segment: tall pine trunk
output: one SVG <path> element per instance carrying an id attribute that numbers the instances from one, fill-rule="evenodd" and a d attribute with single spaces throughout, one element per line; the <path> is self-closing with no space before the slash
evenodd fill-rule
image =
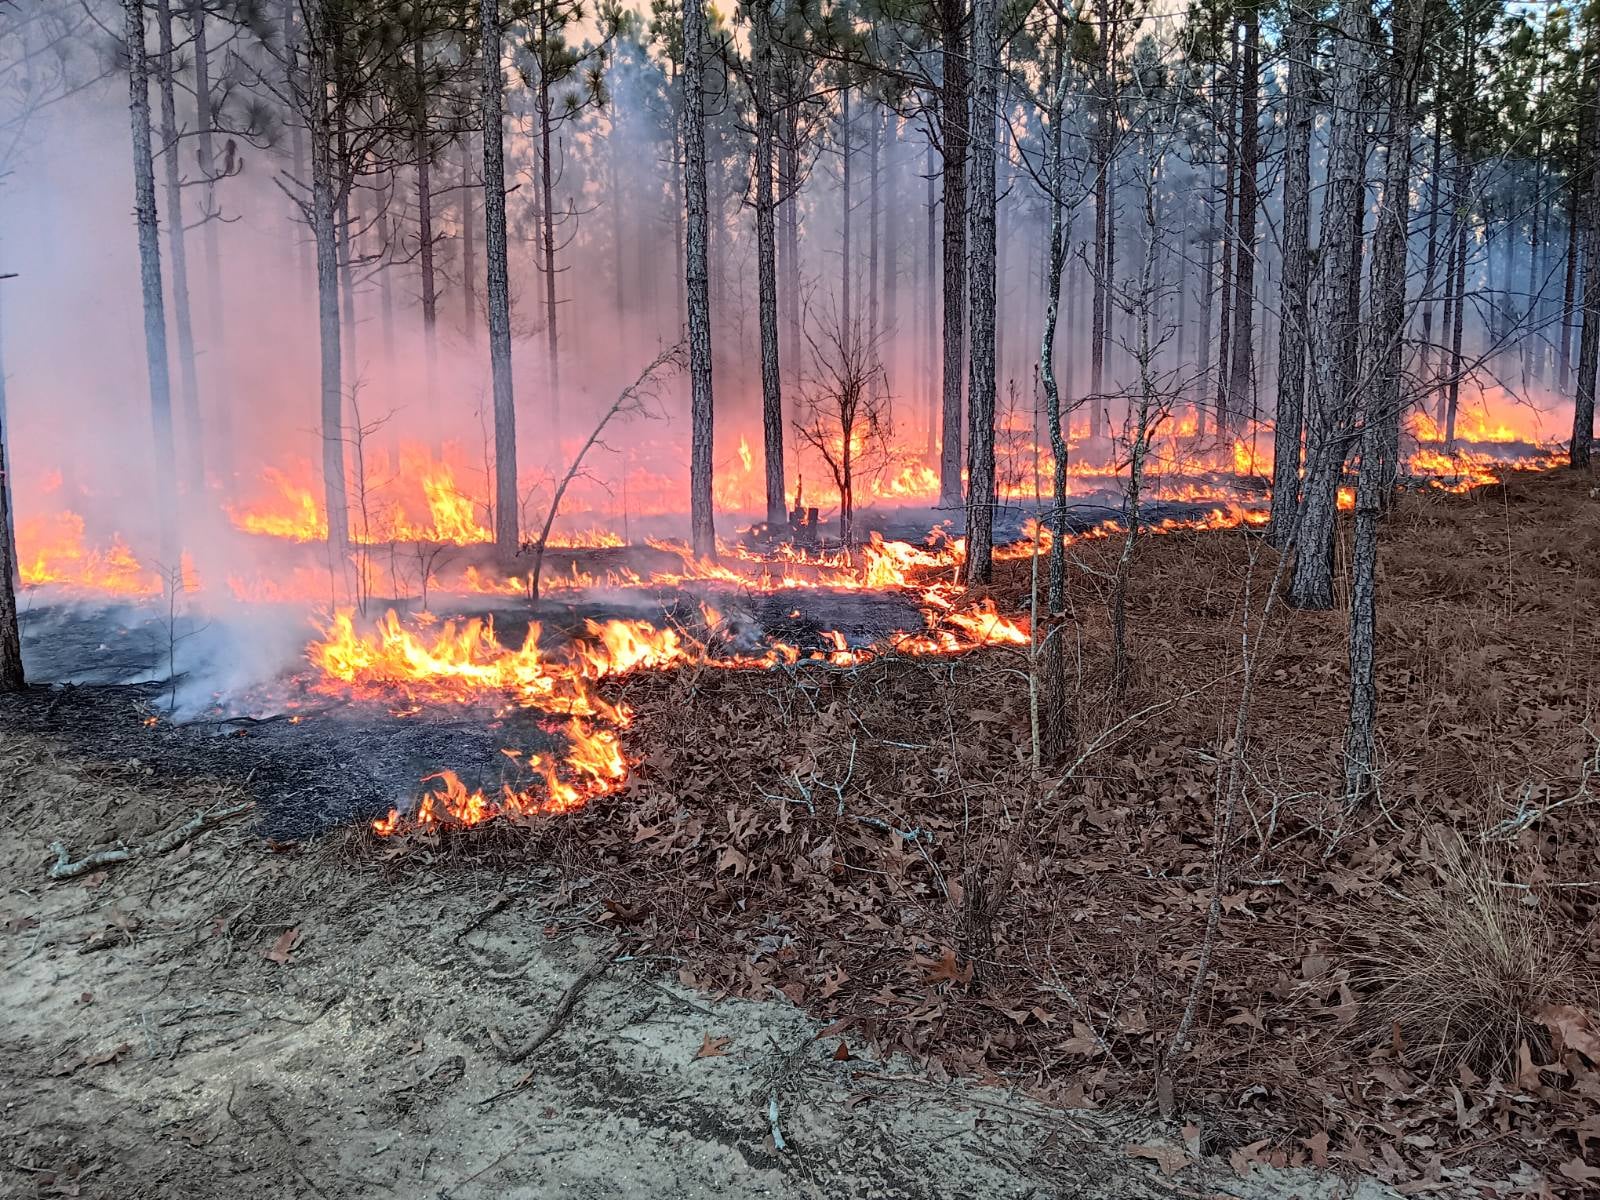
<path id="1" fill-rule="evenodd" d="M 705 108 L 703 86 L 705 22 L 703 0 L 683 0 L 684 83 L 683 87 L 686 238 L 686 292 L 688 315 L 691 388 L 691 452 L 690 475 L 691 538 L 692 552 L 701 559 L 715 559 L 716 547 L 712 501 L 714 427 L 713 422 L 712 353 L 709 284 Z"/>
<path id="2" fill-rule="evenodd" d="M 1595 70 L 1596 105 L 1589 120 L 1590 146 L 1588 161 L 1587 229 L 1585 240 L 1583 312 L 1573 433 L 1570 445 L 1570 462 L 1573 467 L 1588 467 L 1591 461 L 1597 380 L 1597 372 L 1600 368 L 1600 70 Z"/>
<path id="3" fill-rule="evenodd" d="M 1110 212 L 1110 148 L 1113 135 L 1110 93 L 1109 41 L 1111 24 L 1108 0 L 1097 0 L 1098 42 L 1095 53 L 1094 107 L 1092 157 L 1095 174 L 1094 245 L 1091 271 L 1093 288 L 1090 339 L 1090 436 L 1096 441 L 1105 435 L 1103 393 L 1109 297 L 1107 242 L 1112 219 Z"/>
<path id="4" fill-rule="evenodd" d="M 213 354 L 223 358 L 226 345 L 226 308 L 218 240 L 219 212 L 216 197 L 217 168 L 214 151 L 214 122 L 210 73 L 210 53 L 205 0 L 188 0 L 194 82 L 197 158 L 201 176 L 202 244 L 209 325 L 208 345 Z M 219 478 L 225 483 L 232 471 L 232 415 L 225 395 L 213 389 L 208 448 Z"/>
<path id="5" fill-rule="evenodd" d="M 198 497 L 205 487 L 205 449 L 200 404 L 198 372 L 190 304 L 175 96 L 176 65 L 170 0 L 157 0 L 156 9 L 160 62 L 159 81 L 164 173 L 169 218 L 167 230 L 171 267 L 171 288 L 179 359 L 180 407 L 183 419 L 185 450 L 181 470 L 188 494 Z"/>
<path id="6" fill-rule="evenodd" d="M 1579 219 L 1581 208 L 1581 184 L 1578 177 L 1569 183 L 1567 209 L 1567 227 L 1563 294 L 1558 332 L 1557 362 L 1559 391 L 1565 393 L 1570 384 L 1573 323 L 1575 309 L 1577 264 L 1581 241 Z"/>
<path id="7" fill-rule="evenodd" d="M 939 100 L 939 113 L 943 143 L 943 230 L 941 444 L 940 463 L 940 507 L 954 508 L 962 504 L 962 398 L 965 351 L 965 321 L 967 233 L 967 159 L 970 129 L 968 108 L 969 88 L 964 0 L 939 0 L 938 9 L 942 47 L 943 77 Z"/>
<path id="8" fill-rule="evenodd" d="M 797 105 L 789 98 L 784 115 L 784 135 L 778 155 L 782 262 L 783 344 L 780 348 L 781 362 L 798 363 L 801 350 L 800 272 L 798 230 L 798 185 L 799 165 Z"/>
<path id="9" fill-rule="evenodd" d="M 841 160 L 841 233 L 840 302 L 842 325 L 846 328 L 853 326 L 854 318 L 852 279 L 853 271 L 852 250 L 852 121 L 850 101 L 851 91 L 847 81 L 841 92 L 841 111 L 839 129 L 839 137 Z"/>
<path id="10" fill-rule="evenodd" d="M 785 521 L 786 507 L 777 284 L 775 209 L 773 189 L 774 153 L 774 125 L 772 77 L 773 65 L 770 0 L 756 0 L 751 10 L 751 47 L 755 97 L 756 132 L 755 177 L 761 374 L 767 522 L 775 527 Z"/>
<path id="11" fill-rule="evenodd" d="M 1441 114 L 1435 112 L 1433 121 L 1432 154 L 1429 176 L 1429 214 L 1426 239 L 1424 275 L 1423 280 L 1424 295 L 1421 306 L 1421 327 L 1420 374 L 1425 380 L 1428 376 L 1432 357 L 1435 308 L 1434 290 L 1438 258 L 1437 228 L 1441 195 L 1440 180 L 1442 163 L 1443 125 Z"/>
<path id="12" fill-rule="evenodd" d="M 473 203 L 474 187 L 472 179 L 472 145 L 470 132 L 464 132 L 460 141 L 462 182 L 461 187 L 461 214 L 463 249 L 462 286 L 464 339 L 469 348 L 476 338 L 477 301 L 475 283 L 477 270 L 475 237 L 476 217 Z"/>
<path id="13" fill-rule="evenodd" d="M 1047 425 L 1052 457 L 1051 540 L 1048 576 L 1048 609 L 1051 614 L 1063 613 L 1065 606 L 1065 514 L 1067 488 L 1068 448 L 1056 368 L 1056 336 L 1066 249 L 1062 196 L 1065 180 L 1062 127 L 1068 78 L 1066 62 L 1064 22 L 1058 21 L 1051 74 L 1047 81 L 1044 141 L 1044 183 L 1049 217 L 1044 291 L 1045 315 L 1040 344 L 1040 378 L 1045 397 Z"/>
<path id="14" fill-rule="evenodd" d="M 324 496 L 331 564 L 340 563 L 349 544 L 349 534 L 343 420 L 338 226 L 340 182 L 335 162 L 335 130 L 329 95 L 332 73 L 329 52 L 339 32 L 326 6 L 319 4 L 308 18 L 308 89 L 311 101 L 309 126 L 312 182 L 312 228 L 315 252 L 320 360 L 320 411 Z"/>
<path id="15" fill-rule="evenodd" d="M 883 298 L 882 331 L 891 349 L 884 366 L 886 389 L 890 395 L 894 395 L 894 382 L 898 375 L 898 348 L 901 344 L 898 334 L 898 300 L 901 221 L 893 207 L 899 181 L 899 166 L 901 154 L 899 117 L 891 110 L 888 115 L 887 135 L 884 159 L 885 187 L 891 206 L 886 224 L 881 289 Z"/>
<path id="16" fill-rule="evenodd" d="M 156 494 L 163 570 L 178 568 L 175 484 L 176 468 L 166 327 L 153 160 L 148 65 L 142 0 L 124 0 L 124 23 L 130 82 L 130 116 L 143 316 L 153 439 Z"/>
<path id="17" fill-rule="evenodd" d="M 432 149 L 429 138 L 422 10 L 421 4 L 414 6 L 414 24 L 411 50 L 415 105 L 412 134 L 417 196 L 421 306 L 425 360 L 426 407 L 431 439 L 438 439 L 443 424 L 438 409 L 436 381 L 437 345 L 437 285 L 434 256 L 432 165 Z"/>
<path id="18" fill-rule="evenodd" d="M 1200 266 L 1201 300 L 1197 336 L 1199 346 L 1194 403 L 1196 414 L 1196 436 L 1204 439 L 1207 423 L 1206 397 L 1209 384 L 1212 343 L 1211 330 L 1215 296 L 1217 234 L 1219 227 L 1217 216 L 1217 192 L 1214 164 L 1209 170 L 1207 212 L 1202 261 Z"/>
<path id="19" fill-rule="evenodd" d="M 1273 544 L 1283 550 L 1289 543 L 1298 510 L 1306 375 L 1306 354 L 1309 323 L 1309 211 L 1311 142 L 1314 117 L 1310 93 L 1315 37 L 1308 12 L 1298 3 L 1291 13 L 1285 41 L 1288 70 L 1285 131 L 1282 271 L 1277 396 L 1274 437 L 1274 471 L 1269 532 Z"/>
<path id="20" fill-rule="evenodd" d="M 1388 144 L 1383 201 L 1374 232 L 1371 262 L 1372 324 L 1366 341 L 1370 360 L 1364 370 L 1366 386 L 1356 500 L 1352 592 L 1348 647 L 1350 698 L 1345 740 L 1346 803 L 1358 803 L 1377 791 L 1376 737 L 1376 662 L 1378 523 L 1392 488 L 1400 419 L 1405 400 L 1403 378 L 1412 127 L 1423 38 L 1423 0 L 1398 0 L 1393 9 L 1394 47 L 1389 60 Z"/>
<path id="21" fill-rule="evenodd" d="M 552 102 L 547 74 L 541 69 L 537 97 L 540 126 L 540 184 L 546 297 L 547 377 L 549 382 L 551 413 L 551 442 L 557 464 L 561 462 L 562 411 L 555 254 L 552 146 Z M 548 44 L 548 30 L 541 44 Z"/>
<path id="22" fill-rule="evenodd" d="M 19 614 L 17 604 L 17 588 L 20 572 L 16 542 L 9 469 L 7 412 L 3 356 L 0 356 L 0 693 L 19 691 L 25 686 L 26 680 L 21 651 Z"/>
<path id="23" fill-rule="evenodd" d="M 868 299 L 868 330 L 869 344 L 876 348 L 880 346 L 881 324 L 879 280 L 880 254 L 880 230 L 881 136 L 882 114 L 874 107 L 868 112 L 868 166 L 869 178 L 868 201 L 868 264 L 867 277 Z M 873 386 L 876 390 L 881 387 L 881 380 L 875 377 Z"/>
<path id="24" fill-rule="evenodd" d="M 1470 195 L 1472 168 L 1468 150 L 1465 144 L 1458 144 L 1455 150 L 1454 176 L 1456 239 L 1452 253 L 1454 265 L 1452 324 L 1450 335 L 1448 376 L 1445 389 L 1442 426 L 1446 452 L 1453 453 L 1455 446 L 1455 429 L 1463 367 L 1464 317 L 1466 306 L 1466 277 L 1469 254 L 1469 225 L 1467 210 Z"/>
<path id="25" fill-rule="evenodd" d="M 935 297 L 937 278 L 936 258 L 937 208 L 935 152 L 931 136 L 926 156 L 925 247 L 925 269 L 922 293 L 924 326 L 924 353 L 921 357 L 918 374 L 923 383 L 927 420 L 926 454 L 931 459 L 938 452 L 941 409 L 941 389 L 938 384 L 939 373 L 935 367 L 939 360 Z"/>
<path id="26" fill-rule="evenodd" d="M 1221 254 L 1221 275 L 1219 289 L 1220 312 L 1217 339 L 1218 346 L 1216 404 L 1216 422 L 1219 439 L 1231 423 L 1229 394 L 1233 324 L 1233 292 L 1235 273 L 1239 156 L 1237 116 L 1239 90 L 1239 44 L 1237 23 L 1230 28 L 1230 55 L 1226 71 L 1224 91 L 1226 99 L 1225 160 L 1225 191 Z"/>
<path id="27" fill-rule="evenodd" d="M 1259 18 L 1255 2 L 1248 2 L 1244 8 L 1242 65 L 1240 77 L 1238 183 L 1236 246 L 1236 274 L 1233 292 L 1233 323 L 1230 376 L 1227 390 L 1232 431 L 1243 431 L 1255 409 L 1253 381 L 1255 278 L 1256 261 L 1255 240 L 1258 194 L 1256 174 L 1258 157 Z"/>
<path id="28" fill-rule="evenodd" d="M 1364 73 L 1363 48 L 1371 0 L 1342 0 L 1336 37 L 1336 67 L 1331 98 L 1332 114 L 1320 244 L 1318 284 L 1311 313 L 1313 347 L 1311 355 L 1312 401 L 1309 407 L 1303 498 L 1296 528 L 1294 569 L 1289 594 L 1289 601 L 1299 608 L 1326 609 L 1333 607 L 1333 554 L 1337 520 L 1337 493 L 1353 420 L 1350 387 L 1354 373 L 1345 369 L 1344 352 L 1357 316 L 1351 305 L 1358 259 L 1350 246 L 1362 208 L 1365 190 L 1361 99 Z"/>
<path id="29" fill-rule="evenodd" d="M 969 417 L 968 497 L 966 525 L 966 581 L 969 586 L 989 584 L 992 577 L 992 535 L 996 490 L 995 467 L 996 361 L 996 121 L 999 66 L 996 0 L 973 0 L 973 62 L 976 75 L 971 125 L 978 135 L 971 148 L 971 246 L 970 285 L 971 359 L 968 403 Z"/>
<path id="30" fill-rule="evenodd" d="M 502 118 L 502 34 L 498 0 L 480 0 L 482 46 L 480 107 L 483 144 L 483 176 L 486 272 L 486 304 L 493 399 L 495 475 L 495 543 L 501 555 L 515 554 L 519 543 L 520 498 L 518 489 L 516 421 L 512 374 L 507 249 L 506 199 Z"/>

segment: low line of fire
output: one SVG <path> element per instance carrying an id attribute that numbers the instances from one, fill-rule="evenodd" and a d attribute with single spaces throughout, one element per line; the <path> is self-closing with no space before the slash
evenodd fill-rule
<path id="1" fill-rule="evenodd" d="M 872 535 L 856 548 L 728 543 L 717 562 L 696 561 L 680 541 L 627 536 L 628 515 L 588 508 L 603 521 L 552 536 L 545 548 L 570 551 L 565 566 L 541 580 L 543 591 L 673 590 L 696 598 L 698 619 L 668 627 L 643 619 L 586 620 L 579 635 L 547 651 L 535 622 L 517 647 L 501 643 L 492 616 L 435 617 L 434 613 L 526 597 L 530 583 L 487 552 L 492 538 L 486 505 L 460 482 L 474 474 L 459 454 L 411 446 L 370 466 L 381 485 L 364 490 L 349 563 L 362 611 L 384 615 L 364 619 L 330 584 L 330 564 L 317 558 L 328 528 L 310 467 L 265 470 L 255 494 L 227 507 L 229 540 L 281 548 L 275 562 L 252 573 L 224 566 L 219 584 L 230 601 L 298 605 L 317 615 L 302 686 L 319 695 L 408 717 L 460 706 L 528 713 L 549 729 L 560 750 L 504 749 L 508 781 L 487 789 L 470 787 L 448 769 L 424 779 L 422 794 L 373 823 L 379 835 L 472 826 L 495 817 L 563 813 L 624 785 L 630 762 L 621 737 L 634 716 L 626 704 L 603 699 L 600 682 L 630 673 L 686 667 L 755 671 L 799 663 L 848 668 L 887 655 L 954 655 L 989 646 L 1027 646 L 1028 621 L 1006 617 L 991 601 L 966 598 L 957 582 L 963 542 L 941 525 L 917 542 Z M 218 586 L 210 565 L 190 558 L 165 569 L 142 560 L 117 533 L 96 544 L 73 509 L 47 507 L 59 480 L 24 499 L 17 531 L 23 584 L 45 596 L 147 603 L 180 591 L 203 598 Z M 1232 528 L 1262 522 L 1271 451 L 1239 440 L 1196 451 L 1191 431 L 1175 422 L 1158 445 L 1151 491 L 1158 501 L 1190 507 L 1146 524 L 1152 530 Z M 897 592 L 920 617 L 920 625 L 854 643 L 836 629 L 823 629 L 810 645 L 736 635 L 716 604 L 717 589 L 769 594 L 798 589 Z M 1492 482 L 1500 470 L 1548 467 L 1553 455 L 1513 425 L 1484 420 L 1464 430 L 1449 454 L 1425 415 L 1410 420 L 1409 474 L 1450 491 Z M 932 506 L 939 490 L 933 469 L 917 461 L 863 482 L 863 498 L 880 507 Z M 719 486 L 718 502 L 727 511 L 754 510 L 760 485 L 746 447 Z M 1114 493 L 1123 465 L 1075 459 L 1071 473 L 1077 495 Z M 1038 513 L 1049 469 L 1047 457 L 1001 487 L 1007 501 Z M 1033 555 L 1049 543 L 1031 520 L 1001 556 Z M 1078 538 L 1113 536 L 1123 528 L 1116 516 L 1075 533 Z"/>

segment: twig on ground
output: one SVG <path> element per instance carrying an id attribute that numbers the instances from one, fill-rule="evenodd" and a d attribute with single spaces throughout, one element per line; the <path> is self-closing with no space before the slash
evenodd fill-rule
<path id="1" fill-rule="evenodd" d="M 573 980 L 552 1011 L 544 1026 L 521 1048 L 501 1051 L 505 1060 L 512 1063 L 520 1063 L 550 1040 L 570 1015 L 583 991 L 599 978 L 613 963 L 613 953 L 609 951 L 600 955 L 592 962 Z"/>
<path id="2" fill-rule="evenodd" d="M 196 833 L 250 810 L 254 801 L 246 801 L 211 813 L 199 812 L 188 821 L 163 835 L 154 842 L 141 847 L 120 846 L 92 853 L 74 862 L 65 844 L 59 841 L 53 842 L 49 848 L 57 855 L 57 860 L 48 870 L 49 878 L 56 880 L 74 878 L 95 869 L 143 857 L 162 855 L 176 849 Z"/>

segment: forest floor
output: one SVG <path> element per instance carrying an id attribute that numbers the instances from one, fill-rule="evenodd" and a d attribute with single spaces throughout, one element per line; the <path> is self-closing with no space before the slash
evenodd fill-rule
<path id="1" fill-rule="evenodd" d="M 678 983 L 650 954 L 612 964 L 577 994 L 545 1045 L 517 1063 L 504 1055 L 541 1031 L 585 969 L 616 954 L 616 943 L 577 883 L 527 863 L 382 875 L 353 859 L 337 837 L 308 848 L 266 845 L 243 819 L 205 830 L 176 851 L 52 884 L 43 879 L 49 840 L 147 842 L 189 811 L 233 804 L 242 792 L 231 781 L 161 779 L 142 761 L 97 762 L 26 735 L 0 734 L 0 858 L 6 877 L 0 982 L 0 1078 L 5 1079 L 0 1195 L 110 1197 L 586 1197 L 818 1196 L 823 1197 L 1233 1196 L 1269 1200 L 1378 1200 L 1387 1190 L 1326 1172 L 1258 1170 L 1241 1179 L 1227 1164 L 1189 1156 L 1180 1130 L 1139 1114 L 1067 1113 L 1014 1091 L 972 1085 L 899 1056 L 887 1062 L 838 1057 L 841 1043 L 788 1001 L 710 997 Z M 772 1140 L 773 1104 L 783 1151 Z"/>
<path id="2" fill-rule="evenodd" d="M 0 1184 L 23 1194 L 212 1196 L 244 1185 L 275 1195 L 1181 1195 L 1185 1196 L 1580 1195 L 1600 1178 L 1600 939 L 1596 935 L 1600 506 L 1589 479 L 1552 472 L 1459 497 L 1405 496 L 1386 527 L 1379 640 L 1384 795 L 1355 814 L 1337 800 L 1347 615 L 1273 608 L 1262 628 L 1251 736 L 1233 747 L 1242 621 L 1270 592 L 1276 557 L 1252 534 L 1171 534 L 1142 539 L 1129 592 L 1131 670 L 1121 691 L 1109 690 L 1108 540 L 1074 548 L 1072 632 L 1079 762 L 1032 772 L 1026 654 L 1002 651 L 790 672 L 698 670 L 624 677 L 605 685 L 634 708 L 629 788 L 574 814 L 453 834 L 378 839 L 362 827 L 291 845 L 262 838 L 284 784 L 162 737 L 137 754 L 134 700 L 81 705 L 71 691 L 0 709 L 0 966 L 0 1076 L 8 1080 Z M 51 884 L 51 845 L 145 844 L 192 814 L 243 798 L 256 813 L 200 833 L 176 851 Z M 594 956 L 614 956 L 539 1050 L 515 1064 L 503 1052 L 540 1029 Z M 1217 820 L 1218 773 L 1236 752 L 1246 779 L 1233 822 Z M 1030 562 L 1003 563 L 994 596 L 1026 612 Z"/>

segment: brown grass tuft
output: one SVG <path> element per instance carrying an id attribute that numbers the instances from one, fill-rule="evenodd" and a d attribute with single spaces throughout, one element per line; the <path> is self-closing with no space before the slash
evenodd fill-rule
<path id="1" fill-rule="evenodd" d="M 1549 1037 L 1538 1016 L 1548 1005 L 1571 1000 L 1580 988 L 1573 949 L 1559 941 L 1543 908 L 1524 890 L 1502 886 L 1503 864 L 1455 845 L 1440 853 L 1438 890 L 1375 913 L 1367 932 L 1371 947 L 1362 957 L 1353 979 L 1362 997 L 1360 1033 L 1366 1044 L 1398 1045 L 1405 1064 L 1439 1073 L 1466 1065 L 1485 1075 L 1510 1075 L 1523 1042 L 1538 1056 L 1549 1054 Z"/>

